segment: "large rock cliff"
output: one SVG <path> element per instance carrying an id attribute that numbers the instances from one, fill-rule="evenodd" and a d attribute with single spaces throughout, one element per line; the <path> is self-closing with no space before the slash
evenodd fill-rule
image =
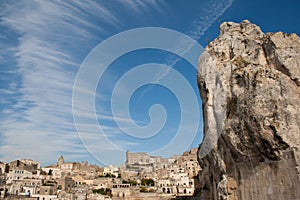
<path id="1" fill-rule="evenodd" d="M 201 186 L 200 187 L 201 199 L 208 200 L 226 199 L 231 200 L 274 200 L 280 199 L 291 200 L 300 199 L 300 186 L 298 166 L 300 162 L 300 54 L 300 38 L 295 34 L 286 34 L 281 32 L 264 34 L 259 27 L 246 20 L 241 23 L 226 22 L 220 25 L 220 36 L 208 45 L 199 60 L 199 67 L 198 82 L 203 103 L 204 129 L 204 140 L 199 149 L 199 160 L 202 170 L 199 177 Z"/>

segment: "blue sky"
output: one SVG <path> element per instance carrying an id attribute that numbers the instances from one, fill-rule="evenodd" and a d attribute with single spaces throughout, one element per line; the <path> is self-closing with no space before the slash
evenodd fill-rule
<path id="1" fill-rule="evenodd" d="M 155 155 L 170 156 L 200 145 L 202 138 L 202 120 L 201 101 L 198 94 L 195 67 L 185 59 L 167 50 L 151 48 L 138 49 L 121 55 L 110 64 L 98 80 L 95 89 L 87 87 L 90 83 L 89 78 L 83 79 L 84 83 L 75 89 L 79 89 L 84 101 L 77 101 L 73 99 L 74 86 L 84 63 L 95 47 L 115 36 L 129 30 L 146 27 L 157 27 L 169 29 L 187 35 L 204 47 L 218 35 L 220 22 L 227 21 L 239 22 L 246 19 L 261 26 L 264 32 L 282 31 L 299 34 L 300 2 L 296 0 L 281 1 L 211 0 L 192 0 L 182 1 L 178 0 L 112 1 L 42 1 L 38 0 L 28 1 L 19 0 L 11 1 L 2 0 L 0 4 L 0 154 L 0 160 L 7 161 L 22 158 L 32 158 L 45 164 L 54 163 L 61 154 L 68 160 L 77 161 L 86 160 L 91 163 L 120 165 L 125 159 L 125 151 L 143 151 Z M 191 50 L 187 44 L 181 41 L 174 41 L 174 45 L 179 53 L 188 54 Z M 128 38 L 126 45 L 135 44 L 138 37 L 133 35 Z M 117 43 L 108 51 L 113 53 L 120 49 L 123 43 Z M 133 82 L 143 80 L 143 85 L 132 91 Z M 74 108 L 79 108 L 76 114 L 81 120 L 74 123 Z M 90 100 L 94 106 L 93 112 L 87 109 L 90 105 Z M 178 135 L 178 130 L 185 134 L 181 139 Z M 174 89 L 161 83 L 169 82 Z M 83 127 L 84 132 L 78 133 L 78 127 Z M 108 52 L 98 52 L 100 58 Z M 132 134 L 133 127 L 137 127 L 137 132 Z M 87 96 L 92 96 L 92 100 L 83 98 Z M 129 104 L 123 104 L 123 100 L 128 100 Z M 99 70 L 95 64 L 94 71 Z M 149 35 L 144 35 L 146 41 Z M 183 101 L 190 106 L 184 106 Z M 151 66 L 147 64 L 157 63 Z M 199 121 L 195 120 L 199 116 Z"/>

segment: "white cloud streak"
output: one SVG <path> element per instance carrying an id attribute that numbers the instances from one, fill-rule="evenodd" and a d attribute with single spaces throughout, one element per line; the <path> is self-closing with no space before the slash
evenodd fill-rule
<path id="1" fill-rule="evenodd" d="M 64 1 L 56 0 L 50 1 L 34 0 L 30 1 L 21 0 L 9 2 L 2 2 L 0 13 L 0 26 L 10 33 L 2 37 L 1 41 L 13 40 L 17 43 L 1 44 L 0 51 L 0 59 L 5 59 L 7 50 L 13 56 L 17 64 L 17 68 L 5 70 L 1 69 L 1 74 L 8 74 L 17 76 L 19 83 L 11 82 L 9 87 L 0 89 L 0 94 L 11 95 L 11 99 L 0 99 L 1 104 L 12 104 L 2 110 L 0 126 L 0 159 L 7 161 L 19 158 L 28 157 L 39 160 L 43 163 L 55 160 L 62 153 L 72 153 L 74 158 L 81 158 L 86 152 L 85 148 L 81 145 L 76 132 L 72 116 L 72 92 L 76 71 L 84 58 L 83 53 L 87 53 L 99 42 L 108 36 L 108 30 L 118 31 L 123 25 L 122 19 L 118 14 L 118 10 L 109 9 L 107 2 L 100 3 L 96 1 Z M 206 19 L 201 15 L 199 19 L 194 22 L 191 29 L 187 34 L 196 39 L 202 36 L 207 29 L 226 9 L 226 2 L 232 1 L 225 1 L 215 2 L 207 12 L 210 16 Z M 164 15 L 164 4 L 160 1 L 153 0 L 149 1 L 137 1 L 117 1 L 122 5 L 126 5 L 124 9 L 134 13 L 136 17 L 141 19 L 146 11 L 155 11 Z M 97 141 L 101 151 L 110 151 L 96 134 L 98 130 L 87 122 L 84 126 L 89 127 L 90 131 L 88 135 L 93 140 Z M 102 110 L 96 114 L 100 120 L 117 121 L 132 123 L 131 119 L 127 119 L 120 116 L 111 116 Z M 94 114 L 85 112 L 84 102 L 81 103 L 82 116 L 88 119 L 94 117 Z M 115 127 L 103 126 L 104 130 L 109 134 L 117 134 Z M 83 93 L 91 94 L 95 91 L 83 90 Z M 104 98 L 96 94 L 96 98 Z M 120 145 L 123 141 L 115 141 Z M 159 74 L 158 81 L 162 78 Z M 168 75 L 168 71 L 162 75 Z"/>
<path id="2" fill-rule="evenodd" d="M 213 0 L 209 2 L 209 5 L 203 8 L 203 12 L 199 13 L 200 15 L 198 18 L 193 21 L 191 27 L 185 34 L 187 35 L 196 41 L 198 41 L 211 26 L 214 23 L 218 20 L 220 16 L 222 16 L 225 11 L 231 6 L 234 0 Z M 186 54 L 193 48 L 194 44 L 193 43 L 189 44 L 186 40 L 181 40 L 183 41 L 178 41 L 177 48 L 178 53 L 185 55 Z M 166 60 L 166 64 L 171 67 L 175 67 L 173 66 L 179 61 L 182 59 L 173 56 L 171 56 Z M 169 74 L 169 71 L 165 71 L 163 72 L 157 76 L 157 81 L 158 83 L 161 79 Z"/>
<path id="3" fill-rule="evenodd" d="M 188 31 L 185 32 L 186 35 L 190 37 L 196 41 L 198 41 L 211 26 L 214 23 L 218 20 L 220 16 L 222 16 L 225 11 L 231 6 L 234 0 L 212 0 L 207 7 L 203 8 L 203 12 L 199 13 L 200 15 L 198 18 L 193 21 Z M 165 76 L 166 78 L 170 72 L 172 67 L 174 67 L 182 58 L 174 56 L 169 56 L 166 61 L 166 65 L 170 67 L 168 70 L 163 70 L 156 74 L 153 74 L 157 77 L 155 77 L 156 81 L 153 82 L 159 83 Z M 180 54 L 184 55 L 186 54 L 193 48 L 194 44 L 192 43 L 187 43 L 186 39 L 181 41 L 178 41 L 177 46 L 177 52 Z M 142 97 L 154 87 L 149 87 L 141 93 L 140 98 Z"/>
<path id="4" fill-rule="evenodd" d="M 60 154 L 70 152 L 75 157 L 82 157 L 87 152 L 80 142 L 76 133 L 72 115 L 72 92 L 74 79 L 78 68 L 83 58 L 78 58 L 83 52 L 88 53 L 92 47 L 106 37 L 108 29 L 116 30 L 122 25 L 122 21 L 116 16 L 118 11 L 105 7 L 105 2 L 101 4 L 95 1 L 61 1 L 57 0 L 49 1 L 34 0 L 30 1 L 1 2 L 0 25 L 11 32 L 14 38 L 0 37 L 5 41 L 10 39 L 18 42 L 18 47 L 11 44 L 0 47 L 6 49 L 0 49 L 0 58 L 6 57 L 4 53 L 9 47 L 17 63 L 17 71 L 4 70 L 4 73 L 10 73 L 20 77 L 20 83 L 13 88 L 7 89 L 0 89 L 0 94 L 16 95 L 10 99 L 12 106 L 4 109 L 1 116 L 0 147 L 0 159 L 7 161 L 24 157 L 29 157 L 45 163 L 55 160 Z M 100 141 L 95 127 L 89 127 L 92 140 L 97 141 L 101 151 L 109 151 L 104 143 Z M 135 5 L 131 2 L 128 3 L 137 10 L 145 9 L 156 5 L 155 1 L 148 3 L 139 3 Z M 110 116 L 104 113 L 98 114 L 98 118 L 104 120 L 116 120 L 127 121 L 123 118 Z M 84 102 L 82 102 L 82 116 L 89 118 L 94 117 L 93 113 L 84 113 Z M 105 126 L 104 129 L 109 133 L 116 132 L 113 127 Z M 86 94 L 96 92 L 85 90 Z M 6 99 L 1 99 L 2 103 L 7 103 Z M 84 126 L 90 126 L 87 122 Z"/>

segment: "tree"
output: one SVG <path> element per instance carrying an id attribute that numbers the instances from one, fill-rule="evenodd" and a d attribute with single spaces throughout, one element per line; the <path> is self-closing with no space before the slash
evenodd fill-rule
<path id="1" fill-rule="evenodd" d="M 143 179 L 141 180 L 141 184 L 147 186 L 154 186 L 154 180 L 150 178 L 148 179 Z"/>
<path id="2" fill-rule="evenodd" d="M 130 184 L 132 186 L 136 186 L 137 184 L 137 182 L 133 180 L 126 180 L 128 181 L 124 180 L 121 182 L 124 184 Z"/>
<path id="3" fill-rule="evenodd" d="M 144 187 L 141 187 L 140 189 L 140 193 L 141 192 L 145 193 L 149 191 Z"/>
<path id="4" fill-rule="evenodd" d="M 95 193 L 105 195 L 111 196 L 111 189 L 107 188 L 106 189 L 102 188 L 98 189 L 93 189 L 92 192 Z"/>

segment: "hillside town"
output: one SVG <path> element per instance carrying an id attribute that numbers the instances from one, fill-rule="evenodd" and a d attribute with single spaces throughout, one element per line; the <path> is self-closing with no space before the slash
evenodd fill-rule
<path id="1" fill-rule="evenodd" d="M 67 200 L 71 199 L 82 200 L 96 200 L 139 199 L 171 199 L 173 198 L 193 196 L 197 184 L 198 176 L 200 169 L 197 159 L 197 148 L 192 148 L 189 152 L 185 152 L 179 156 L 173 156 L 169 158 L 165 158 L 158 156 L 152 156 L 146 153 L 142 153 L 126 152 L 126 162 L 120 166 L 110 166 L 102 167 L 95 165 L 89 165 L 88 162 L 66 162 L 63 156 L 59 157 L 57 163 L 47 166 L 41 167 L 40 162 L 29 159 L 16 160 L 8 163 L 0 162 L 0 199 L 25 199 L 48 200 Z"/>

